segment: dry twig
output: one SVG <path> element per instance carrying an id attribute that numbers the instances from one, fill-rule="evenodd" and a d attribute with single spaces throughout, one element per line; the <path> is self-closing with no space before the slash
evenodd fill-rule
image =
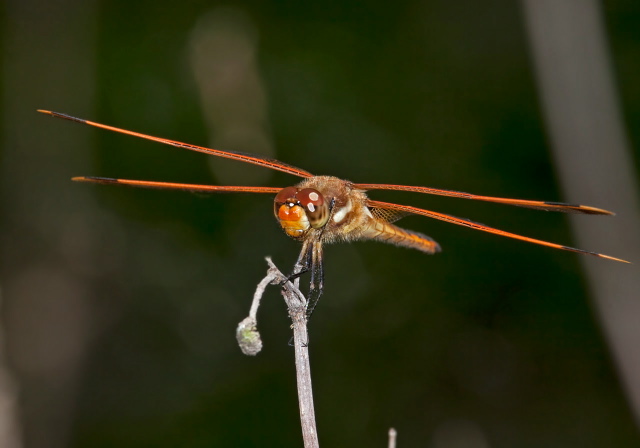
<path id="1" fill-rule="evenodd" d="M 314 410 L 308 346 L 307 317 L 307 300 L 301 292 L 273 263 L 269 257 L 266 258 L 269 268 L 267 274 L 257 287 L 249 316 L 238 325 L 236 336 L 241 349 L 245 354 L 255 355 L 262 349 L 262 343 L 257 328 L 257 310 L 264 291 L 269 284 L 282 286 L 281 292 L 286 303 L 292 323 L 297 383 L 299 404 L 303 438 L 305 448 L 319 448 Z"/>

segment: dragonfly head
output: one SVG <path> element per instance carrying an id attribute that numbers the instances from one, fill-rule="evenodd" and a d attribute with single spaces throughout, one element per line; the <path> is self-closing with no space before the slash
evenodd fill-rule
<path id="1" fill-rule="evenodd" d="M 276 196 L 274 202 L 274 211 L 275 215 L 286 234 L 295 239 L 303 239 L 310 229 L 320 229 L 326 224 L 329 218 L 329 208 L 322 194 L 317 190 L 310 188 L 301 189 L 294 187 L 287 187 L 280 191 Z"/>

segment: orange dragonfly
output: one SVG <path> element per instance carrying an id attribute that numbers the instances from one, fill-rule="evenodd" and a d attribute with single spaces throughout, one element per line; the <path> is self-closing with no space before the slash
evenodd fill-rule
<path id="1" fill-rule="evenodd" d="M 517 206 L 540 210 L 597 215 L 614 215 L 609 211 L 589 206 L 550 202 L 493 197 L 418 186 L 355 183 L 330 176 L 315 176 L 307 171 L 279 161 L 258 155 L 207 148 L 139 133 L 94 122 L 51 111 L 38 110 L 51 116 L 194 151 L 253 164 L 294 175 L 305 179 L 294 186 L 283 188 L 256 186 L 217 186 L 93 177 L 73 177 L 73 181 L 103 184 L 127 185 L 139 187 L 211 193 L 220 192 L 259 193 L 275 194 L 274 213 L 285 233 L 292 238 L 302 242 L 302 248 L 291 278 L 295 278 L 310 270 L 311 277 L 307 311 L 310 316 L 322 292 L 323 284 L 323 243 L 348 242 L 359 240 L 374 240 L 414 249 L 430 254 L 440 252 L 440 246 L 432 239 L 424 234 L 398 227 L 391 223 L 408 215 L 420 215 L 490 233 L 549 247 L 626 263 L 627 261 L 599 253 L 587 251 L 511 233 L 468 220 L 437 212 L 406 205 L 370 200 L 366 194 L 367 190 L 397 190 L 469 199 Z"/>

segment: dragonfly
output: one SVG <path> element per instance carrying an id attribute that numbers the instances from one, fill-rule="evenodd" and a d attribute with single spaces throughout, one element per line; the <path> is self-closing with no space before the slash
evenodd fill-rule
<path id="1" fill-rule="evenodd" d="M 618 262 L 629 263 L 625 260 L 600 253 L 588 251 L 508 232 L 469 220 L 442 213 L 407 205 L 372 200 L 366 195 L 369 190 L 388 190 L 430 194 L 524 207 L 538 210 L 595 215 L 615 215 L 609 211 L 591 206 L 543 201 L 495 197 L 427 187 L 389 184 L 356 183 L 331 176 L 316 176 L 305 170 L 268 157 L 246 153 L 208 148 L 131 131 L 47 110 L 37 111 L 55 117 L 180 148 L 252 164 L 300 177 L 302 181 L 293 186 L 282 188 L 262 186 L 220 186 L 85 176 L 73 177 L 72 181 L 207 193 L 251 193 L 274 194 L 274 214 L 286 235 L 302 243 L 301 251 L 290 278 L 295 279 L 310 271 L 310 285 L 307 300 L 307 316 L 311 315 L 322 293 L 324 281 L 323 266 L 323 245 L 329 243 L 373 240 L 413 249 L 432 255 L 441 250 L 439 244 L 425 234 L 395 226 L 394 222 L 408 215 L 419 215 L 485 232 L 556 249 L 589 255 Z"/>

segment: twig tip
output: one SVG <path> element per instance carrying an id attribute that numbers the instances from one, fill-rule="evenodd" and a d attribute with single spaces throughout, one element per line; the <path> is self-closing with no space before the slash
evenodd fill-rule
<path id="1" fill-rule="evenodd" d="M 241 350 L 245 355 L 254 356 L 260 352 L 262 348 L 262 341 L 259 333 L 257 329 L 257 324 L 255 318 L 248 317 L 239 323 L 236 332 L 236 339 Z"/>

